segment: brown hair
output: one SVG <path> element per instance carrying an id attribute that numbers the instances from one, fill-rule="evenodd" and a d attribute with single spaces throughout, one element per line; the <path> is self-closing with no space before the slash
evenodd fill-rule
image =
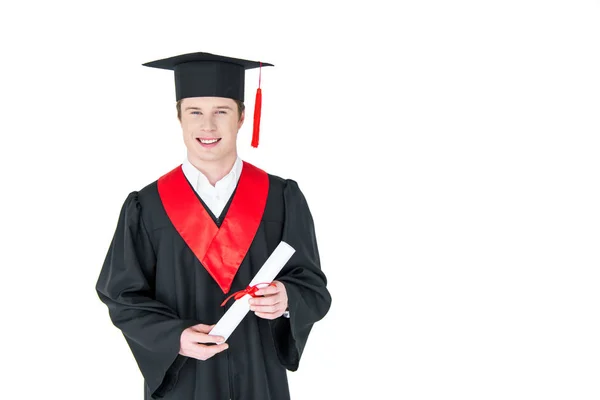
<path id="1" fill-rule="evenodd" d="M 245 108 L 245 106 L 243 102 L 239 100 L 234 100 L 238 107 L 238 119 L 241 119 L 242 114 Z M 178 119 L 181 121 L 181 104 L 183 99 L 182 99 L 178 101 L 177 100 L 176 106 Z"/>

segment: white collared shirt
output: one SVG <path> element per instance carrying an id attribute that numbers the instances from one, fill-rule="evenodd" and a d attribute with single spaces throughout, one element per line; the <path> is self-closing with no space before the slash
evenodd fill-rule
<path id="1" fill-rule="evenodd" d="M 217 218 L 219 218 L 224 208 L 229 200 L 235 189 L 239 180 L 242 171 L 243 163 L 238 155 L 231 171 L 221 179 L 213 186 L 205 175 L 194 166 L 190 162 L 187 157 L 182 164 L 182 169 L 187 179 L 203 201 Z"/>

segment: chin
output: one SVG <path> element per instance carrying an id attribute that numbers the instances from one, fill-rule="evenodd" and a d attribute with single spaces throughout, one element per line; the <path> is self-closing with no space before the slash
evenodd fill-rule
<path id="1" fill-rule="evenodd" d="M 200 160 L 203 161 L 215 161 L 220 159 L 224 156 L 221 154 L 219 154 L 207 152 L 195 152 L 193 154 L 195 158 Z"/>

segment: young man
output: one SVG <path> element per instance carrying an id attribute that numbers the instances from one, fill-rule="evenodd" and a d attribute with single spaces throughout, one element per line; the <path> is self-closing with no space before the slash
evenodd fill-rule
<path id="1" fill-rule="evenodd" d="M 145 381 L 144 399 L 211 400 L 230 399 L 285 400 L 290 398 L 286 370 L 296 371 L 313 324 L 325 316 L 331 304 L 331 297 L 326 287 L 326 278 L 321 269 L 313 222 L 306 200 L 295 181 L 271 175 L 239 158 L 236 149 L 237 134 L 245 119 L 243 107 L 245 69 L 259 67 L 260 63 L 203 53 L 192 53 L 144 64 L 151 67 L 174 70 L 178 113 L 188 154 L 184 163 L 138 191 L 131 192 L 124 202 L 113 239 L 96 285 L 98 296 L 107 305 L 112 323 L 121 330 L 136 360 Z M 297 250 L 270 287 L 260 289 L 250 301 L 251 310 L 226 341 L 208 333 L 234 302 L 220 305 L 229 294 L 245 289 L 282 239 Z"/>

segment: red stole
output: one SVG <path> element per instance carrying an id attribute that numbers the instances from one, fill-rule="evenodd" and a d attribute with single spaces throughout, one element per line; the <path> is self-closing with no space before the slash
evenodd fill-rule
<path id="1" fill-rule="evenodd" d="M 167 215 L 182 238 L 200 262 L 225 293 L 229 292 L 234 277 L 256 234 L 265 209 L 269 187 L 269 180 L 266 172 L 244 161 L 236 191 L 221 227 L 217 227 L 188 182 L 180 165 L 165 175 L 158 179 L 158 191 Z"/>

